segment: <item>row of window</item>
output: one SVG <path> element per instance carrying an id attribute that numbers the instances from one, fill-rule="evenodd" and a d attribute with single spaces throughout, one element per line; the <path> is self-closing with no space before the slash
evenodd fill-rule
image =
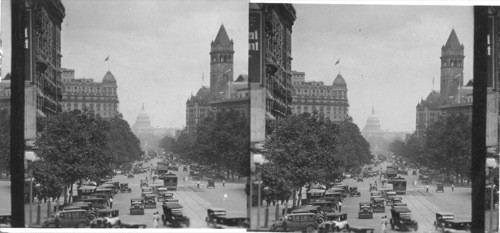
<path id="1" fill-rule="evenodd" d="M 70 93 L 88 93 L 86 92 L 93 93 L 116 93 L 116 87 L 102 87 L 102 88 L 98 86 L 66 86 L 66 91 Z"/>
<path id="2" fill-rule="evenodd" d="M 329 112 L 332 110 L 332 111 L 342 113 L 347 112 L 347 108 L 345 107 L 332 106 L 324 107 L 322 106 L 318 108 L 320 112 L 325 110 Z M 292 108 L 297 110 L 298 111 L 302 110 L 307 111 L 309 108 L 309 106 L 292 106 Z M 312 106 L 311 108 L 312 110 L 316 110 L 316 106 Z"/>
<path id="3" fill-rule="evenodd" d="M 101 105 L 104 109 L 117 109 L 118 107 L 116 103 L 102 103 L 102 106 L 101 103 L 97 103 L 95 104 L 96 108 L 100 109 Z M 85 103 L 80 103 L 82 104 L 74 103 L 66 103 L 66 107 L 69 108 L 73 105 L 76 110 L 80 105 L 83 108 L 87 106 L 88 105 Z M 94 108 L 94 103 L 90 103 L 88 106 L 90 107 L 88 108 Z"/>
<path id="4" fill-rule="evenodd" d="M 300 95 L 313 95 L 317 94 L 322 96 L 325 94 L 328 96 L 332 96 L 336 97 L 343 98 L 346 96 L 347 91 L 322 90 L 322 89 L 297 89 L 294 91 Z"/>

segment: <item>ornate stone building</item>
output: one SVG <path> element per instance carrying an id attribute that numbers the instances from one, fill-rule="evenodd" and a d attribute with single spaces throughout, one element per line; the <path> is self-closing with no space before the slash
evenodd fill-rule
<path id="1" fill-rule="evenodd" d="M 233 109 L 238 111 L 246 117 L 249 117 L 249 103 L 250 103 L 248 83 L 248 76 L 244 74 L 240 74 L 236 80 L 233 80 L 233 57 L 234 53 L 233 46 L 233 42 L 229 37 L 223 25 L 221 26 L 215 40 L 211 42 L 210 63 L 211 67 L 210 76 L 210 87 L 202 86 L 194 96 L 192 94 L 186 103 L 186 130 L 189 132 L 194 132 L 198 123 L 212 112 L 216 112 L 225 109 Z"/>
<path id="2" fill-rule="evenodd" d="M 441 65 L 440 92 L 433 90 L 424 101 L 423 99 L 416 105 L 416 137 L 424 136 L 427 127 L 436 121 L 440 116 L 454 113 L 468 115 L 470 120 L 472 116 L 472 88 L 473 84 L 470 80 L 467 85 L 463 86 L 464 45 L 460 43 L 457 34 L 453 28 L 446 43 L 441 47 Z"/>
<path id="3" fill-rule="evenodd" d="M 292 80 L 291 80 L 293 88 L 292 95 L 293 98 L 292 103 L 292 113 L 299 114 L 306 112 L 312 113 L 315 110 L 326 117 L 335 122 L 339 122 L 349 117 L 348 113 L 349 105 L 347 95 L 347 86 L 343 77 L 339 73 L 331 85 L 326 85 L 322 82 L 313 81 L 305 82 L 305 73 L 303 72 L 292 71 Z"/>
<path id="4" fill-rule="evenodd" d="M 116 80 L 113 74 L 109 70 L 104 76 L 101 82 L 96 82 L 90 78 L 75 79 L 74 70 L 72 69 L 62 69 L 62 76 L 63 92 L 62 107 L 64 111 L 69 111 L 77 109 L 80 110 L 87 108 L 103 118 L 109 119 L 119 114 L 117 88 Z"/>

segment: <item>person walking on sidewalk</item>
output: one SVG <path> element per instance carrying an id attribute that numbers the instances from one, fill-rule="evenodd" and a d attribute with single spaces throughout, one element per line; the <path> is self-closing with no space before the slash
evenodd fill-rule
<path id="1" fill-rule="evenodd" d="M 429 192 L 429 185 L 427 185 L 426 188 L 426 192 Z"/>
<path id="2" fill-rule="evenodd" d="M 159 222 L 159 217 L 158 212 L 156 212 L 154 213 L 153 224 L 154 228 L 158 228 Z"/>
<path id="3" fill-rule="evenodd" d="M 113 204 L 113 200 L 110 196 L 109 203 L 110 209 L 112 209 Z"/>
<path id="4" fill-rule="evenodd" d="M 197 188 L 200 188 L 200 183 L 201 182 L 197 181 Z"/>
<path id="5" fill-rule="evenodd" d="M 452 182 L 451 188 L 453 192 L 454 190 L 454 184 Z"/>
<path id="6" fill-rule="evenodd" d="M 381 225 L 381 229 L 382 233 L 387 233 L 387 217 L 385 216 L 382 217 Z"/>
<path id="7" fill-rule="evenodd" d="M 224 188 L 225 186 L 225 180 L 223 178 L 222 182 Z"/>
<path id="8" fill-rule="evenodd" d="M 342 202 L 340 201 L 339 200 L 338 207 L 339 212 L 341 212 L 342 206 Z"/>

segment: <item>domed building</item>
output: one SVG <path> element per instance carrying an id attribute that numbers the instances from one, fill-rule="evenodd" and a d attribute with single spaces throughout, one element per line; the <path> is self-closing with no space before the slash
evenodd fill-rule
<path id="1" fill-rule="evenodd" d="M 75 79 L 75 69 L 70 69 L 62 68 L 61 78 L 61 82 L 63 86 L 62 91 L 62 100 L 61 105 L 63 111 L 69 111 L 77 109 L 80 110 L 87 108 L 104 119 L 110 119 L 119 114 L 118 105 L 117 83 L 113 74 L 108 69 L 101 82 L 96 82 L 91 78 L 85 78 Z"/>
<path id="2" fill-rule="evenodd" d="M 134 124 L 131 128 L 132 132 L 140 139 L 141 145 L 145 146 L 146 145 L 150 146 L 155 147 L 159 146 L 160 141 L 167 133 L 168 129 L 164 128 L 154 127 L 151 125 L 151 121 L 149 116 L 145 110 L 144 104 L 142 104 L 141 112 L 137 116 L 136 120 Z"/>
<path id="3" fill-rule="evenodd" d="M 366 139 L 372 137 L 383 137 L 384 132 L 381 129 L 379 119 L 375 115 L 374 107 L 372 107 L 372 115 L 368 118 L 366 123 L 365 126 L 361 132 L 364 138 Z"/>
<path id="4" fill-rule="evenodd" d="M 326 85 L 320 81 L 313 81 L 305 82 L 305 73 L 303 72 L 292 71 L 292 84 L 293 88 L 292 93 L 292 114 L 300 114 L 306 112 L 312 113 L 313 111 L 317 111 L 334 122 L 339 122 L 348 118 L 349 104 L 347 94 L 347 86 L 346 82 L 340 73 L 335 78 L 331 85 Z"/>

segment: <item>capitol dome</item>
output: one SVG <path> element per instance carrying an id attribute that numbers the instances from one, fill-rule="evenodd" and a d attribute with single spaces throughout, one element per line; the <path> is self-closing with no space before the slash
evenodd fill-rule
<path id="1" fill-rule="evenodd" d="M 367 120 L 366 124 L 363 130 L 364 131 L 368 132 L 372 132 L 381 131 L 380 127 L 380 123 L 378 118 L 375 115 L 374 108 L 372 108 L 372 116 L 370 116 Z"/>
<path id="2" fill-rule="evenodd" d="M 105 83 L 115 83 L 116 81 L 114 75 L 108 70 L 104 77 L 103 78 L 102 82 Z"/>
<path id="3" fill-rule="evenodd" d="M 151 127 L 151 123 L 149 115 L 145 112 L 144 105 L 143 103 L 141 111 L 137 116 L 136 121 L 133 127 L 134 128 L 146 128 Z"/>
<path id="4" fill-rule="evenodd" d="M 346 85 L 346 83 L 344 79 L 341 75 L 340 72 L 335 79 L 332 85 L 337 86 L 342 86 Z"/>

